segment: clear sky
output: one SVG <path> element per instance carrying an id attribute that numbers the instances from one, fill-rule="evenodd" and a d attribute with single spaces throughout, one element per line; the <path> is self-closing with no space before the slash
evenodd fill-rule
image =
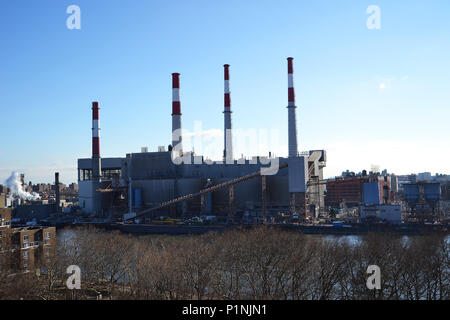
<path id="1" fill-rule="evenodd" d="M 202 129 L 209 133 L 223 129 L 223 63 L 230 63 L 233 119 L 233 128 L 278 130 L 280 141 L 267 149 L 281 156 L 287 154 L 287 93 L 286 56 L 295 57 L 294 64 L 300 150 L 326 149 L 328 153 L 326 176 L 338 175 L 345 169 L 357 171 L 376 165 L 398 174 L 427 171 L 449 173 L 450 143 L 450 4 L 448 0 L 342 1 L 185 0 L 181 1 L 121 0 L 16 0 L 0 2 L 0 116 L 1 122 L 0 157 L 0 184 L 15 170 L 26 173 L 26 181 L 52 182 L 55 171 L 60 171 L 62 183 L 76 181 L 76 160 L 91 155 L 91 101 L 100 101 L 101 151 L 103 157 L 118 157 L 130 152 L 139 152 L 143 145 L 154 151 L 160 145 L 169 145 L 171 138 L 171 72 L 180 72 L 183 127 L 192 132 L 195 121 L 202 121 Z M 73 3 L 81 8 L 81 30 L 68 30 L 66 8 Z M 365 24 L 370 15 L 365 11 L 371 4 L 381 8 L 381 29 L 369 30 Z"/>

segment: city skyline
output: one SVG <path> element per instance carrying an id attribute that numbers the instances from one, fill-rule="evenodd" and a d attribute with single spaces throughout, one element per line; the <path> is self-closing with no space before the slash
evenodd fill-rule
<path id="1" fill-rule="evenodd" d="M 446 34 L 450 24 L 443 9 L 450 6 L 447 2 L 373 1 L 334 3 L 330 1 L 315 3 L 281 1 L 264 3 L 231 1 L 225 4 L 197 1 L 195 8 L 182 1 L 167 4 L 139 1 L 125 7 L 118 1 L 62 1 L 56 5 L 48 1 L 33 3 L 17 1 L 1 5 L 4 49 L 0 54 L 5 67 L 0 77 L 1 110 L 4 116 L 3 127 L 9 138 L 2 141 L 0 153 L 0 185 L 16 170 L 25 174 L 28 182 L 51 182 L 55 171 L 60 172 L 63 183 L 76 182 L 77 159 L 91 157 L 91 102 L 100 101 L 101 155 L 105 157 L 122 157 L 145 146 L 152 152 L 170 143 L 171 72 L 181 72 L 181 103 L 184 129 L 194 132 L 195 121 L 201 121 L 205 131 L 221 137 L 223 100 L 222 64 L 230 63 L 233 124 L 235 129 L 279 131 L 279 144 L 260 151 L 264 156 L 270 151 L 279 156 L 287 156 L 287 101 L 286 56 L 294 57 L 299 145 L 299 151 L 325 149 L 328 157 L 325 177 L 337 176 L 347 169 L 358 171 L 377 165 L 397 174 L 427 172 L 448 174 L 446 160 L 450 155 L 448 144 L 450 107 L 450 91 L 446 86 L 450 65 L 447 59 L 450 49 Z M 68 30 L 66 8 L 74 3 L 81 8 L 81 30 Z M 368 30 L 366 9 L 374 4 L 381 8 L 381 30 Z M 244 151 L 236 149 L 236 159 Z"/>

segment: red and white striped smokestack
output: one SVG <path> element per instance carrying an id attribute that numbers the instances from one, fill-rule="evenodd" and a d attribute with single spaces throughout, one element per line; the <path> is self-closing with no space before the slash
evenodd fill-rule
<path id="1" fill-rule="evenodd" d="M 293 59 L 294 58 L 291 57 L 287 58 L 288 62 L 288 106 L 295 106 L 295 93 L 294 88 L 293 69 Z"/>
<path id="2" fill-rule="evenodd" d="M 230 88 L 229 83 L 230 79 L 229 72 L 229 66 L 230 65 L 226 64 L 224 66 L 224 104 L 225 112 L 228 111 L 230 111 L 231 107 Z"/>
<path id="3" fill-rule="evenodd" d="M 180 94 L 179 92 L 180 88 L 180 84 L 179 73 L 172 73 L 172 146 L 173 150 L 182 153 L 182 146 L 181 123 L 181 109 Z"/>
<path id="4" fill-rule="evenodd" d="M 92 155 L 93 157 L 100 156 L 100 151 L 99 130 L 99 106 L 98 102 L 93 102 L 92 105 L 93 116 L 92 121 L 93 119 L 92 132 Z"/>
<path id="5" fill-rule="evenodd" d="M 296 118 L 296 114 L 295 93 L 294 88 L 293 65 L 293 57 L 287 58 L 288 62 L 288 135 L 289 154 L 289 158 L 298 156 L 297 135 Z"/>
<path id="6" fill-rule="evenodd" d="M 101 165 L 100 152 L 99 121 L 99 102 L 93 102 L 92 105 L 93 116 L 92 119 L 93 120 L 92 127 L 92 179 L 99 182 L 101 175 Z M 94 196 L 95 198 L 95 191 Z"/>
<path id="7" fill-rule="evenodd" d="M 93 114 L 92 121 L 93 119 L 92 128 L 92 190 L 92 213 L 97 214 L 101 213 L 101 197 L 97 191 L 100 187 L 101 175 L 101 160 L 100 155 L 99 118 L 99 102 L 92 102 L 92 108 Z"/>
<path id="8" fill-rule="evenodd" d="M 225 162 L 230 164 L 234 162 L 233 156 L 232 139 L 231 104 L 230 81 L 229 66 L 230 65 L 226 64 L 224 66 L 224 158 Z"/>
<path id="9" fill-rule="evenodd" d="M 180 82 L 179 78 L 180 74 L 178 73 L 172 73 L 172 115 L 181 115 L 181 107 L 179 91 L 180 87 Z"/>

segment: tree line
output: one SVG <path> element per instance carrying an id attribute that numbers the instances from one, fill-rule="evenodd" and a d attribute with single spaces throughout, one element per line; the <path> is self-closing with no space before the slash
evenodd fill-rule
<path id="1" fill-rule="evenodd" d="M 407 237 L 379 233 L 362 236 L 359 241 L 351 242 L 338 237 L 332 238 L 317 237 L 268 227 L 232 230 L 221 233 L 210 233 L 200 236 L 135 236 L 89 228 L 73 229 L 67 232 L 70 236 L 58 238 L 54 256 L 41 263 L 39 273 L 32 272 L 10 275 L 4 263 L 0 263 L 0 299 L 119 299 L 186 300 L 225 299 L 229 300 L 250 299 L 302 300 L 371 300 L 375 299 L 422 300 L 447 300 L 450 296 L 449 286 L 450 276 L 449 242 L 445 235 L 431 235 Z M 366 285 L 368 265 L 378 265 L 381 271 L 381 290 L 369 290 Z M 65 272 L 69 265 L 78 265 L 81 270 L 81 290 L 69 290 L 65 284 L 70 275 Z"/>

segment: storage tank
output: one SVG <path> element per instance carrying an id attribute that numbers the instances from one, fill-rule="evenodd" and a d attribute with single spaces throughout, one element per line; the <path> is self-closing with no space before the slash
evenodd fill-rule
<path id="1" fill-rule="evenodd" d="M 441 195 L 441 191 L 440 184 L 438 183 L 428 183 L 424 184 L 424 194 L 425 200 L 435 202 L 440 200 Z"/>
<path id="2" fill-rule="evenodd" d="M 419 188 L 418 184 L 406 184 L 403 186 L 404 194 L 404 200 L 408 202 L 418 202 L 420 197 Z"/>

